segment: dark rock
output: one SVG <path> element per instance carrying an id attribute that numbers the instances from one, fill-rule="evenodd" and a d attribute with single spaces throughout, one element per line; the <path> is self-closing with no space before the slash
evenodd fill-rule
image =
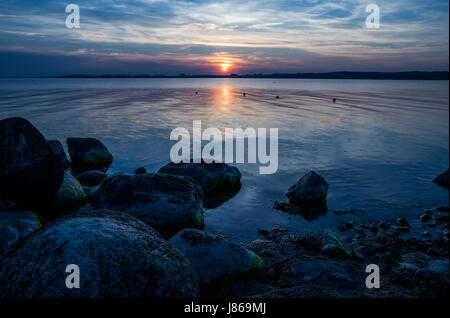
<path id="1" fill-rule="evenodd" d="M 146 174 L 147 172 L 146 168 L 144 167 L 140 167 L 134 170 L 135 175 L 136 174 Z"/>
<path id="2" fill-rule="evenodd" d="M 6 200 L 14 203 L 24 209 L 37 210 L 46 205 L 51 198 L 56 194 L 63 180 L 64 174 L 64 168 L 58 157 L 54 155 L 49 145 L 42 134 L 29 122 L 22 118 L 11 118 L 0 121 L 0 201 Z"/>
<path id="3" fill-rule="evenodd" d="M 426 222 L 430 220 L 431 218 L 432 217 L 428 214 L 424 214 L 420 216 L 421 223 L 422 222 Z"/>
<path id="4" fill-rule="evenodd" d="M 429 262 L 431 259 L 428 255 L 422 252 L 412 252 L 401 255 L 401 258 L 402 262 L 412 264 L 419 268 L 427 267 Z"/>
<path id="5" fill-rule="evenodd" d="M 142 221 L 153 227 L 165 235 L 170 235 L 186 228 L 197 228 L 202 229 L 204 225 L 203 219 L 202 200 L 203 195 L 201 187 L 189 177 L 178 176 L 158 173 L 152 173 L 148 174 L 137 175 L 125 174 L 118 174 L 108 177 L 102 184 L 98 190 L 94 202 L 95 208 L 113 209 L 128 213 L 136 217 Z"/>
<path id="6" fill-rule="evenodd" d="M 425 237 L 430 237 L 431 235 L 432 234 L 428 231 L 424 231 L 423 234 Z"/>
<path id="7" fill-rule="evenodd" d="M 170 242 L 176 246 L 181 252 L 191 263 L 199 279 L 201 284 L 208 284 L 216 280 L 236 275 L 245 275 L 251 273 L 258 273 L 263 270 L 264 266 L 262 259 L 253 252 L 236 243 L 226 240 L 221 236 L 206 232 L 193 229 L 187 229 L 178 233 L 170 239 Z"/>
<path id="8" fill-rule="evenodd" d="M 384 222 L 385 221 L 380 221 L 382 222 L 379 222 L 378 226 L 382 229 L 386 231 L 387 230 L 392 226 L 392 224 Z"/>
<path id="9" fill-rule="evenodd" d="M 399 227 L 396 229 L 400 232 L 404 232 L 405 233 L 410 232 L 410 231 L 409 227 L 403 226 Z"/>
<path id="10" fill-rule="evenodd" d="M 301 206 L 299 207 L 306 208 L 319 206 L 323 206 L 326 204 L 326 200 L 328 188 L 328 185 L 324 178 L 319 175 L 313 171 L 311 171 L 306 174 L 294 185 L 289 188 L 286 195 L 288 198 L 291 204 Z"/>
<path id="11" fill-rule="evenodd" d="M 370 229 L 370 231 L 374 233 L 378 233 L 379 230 L 377 226 L 371 226 Z"/>
<path id="12" fill-rule="evenodd" d="M 449 171 L 447 168 L 447 170 L 436 177 L 436 178 L 432 181 L 438 185 L 443 186 L 449 187 Z"/>
<path id="13" fill-rule="evenodd" d="M 61 214 L 70 212 L 78 208 L 86 203 L 86 196 L 82 187 L 78 180 L 68 173 L 65 173 L 63 182 L 61 186 L 56 195 L 49 206 L 49 209 L 54 212 L 46 214 L 46 218 L 54 218 L 60 216 Z"/>
<path id="14" fill-rule="evenodd" d="M 65 168 L 66 168 L 70 167 L 71 163 L 70 162 L 67 158 L 67 156 L 64 150 L 63 146 L 61 142 L 57 140 L 47 140 L 48 145 L 49 144 L 52 151 L 59 159 L 64 167 Z"/>
<path id="15" fill-rule="evenodd" d="M 93 187 L 98 185 L 101 184 L 106 177 L 106 175 L 103 171 L 95 170 L 90 170 L 92 171 L 87 171 L 80 174 L 76 175 L 76 177 L 81 184 L 88 187 Z"/>
<path id="16" fill-rule="evenodd" d="M 72 169 L 77 172 L 82 172 L 92 170 L 104 169 L 108 168 L 111 164 L 113 160 L 113 156 L 105 146 L 98 140 L 94 138 L 67 138 L 67 144 L 70 157 L 72 161 Z"/>
<path id="17" fill-rule="evenodd" d="M 364 213 L 364 210 L 358 209 L 351 209 L 349 210 L 335 210 L 334 213 L 340 215 L 350 214 L 354 214 L 358 213 L 360 214 Z"/>
<path id="18" fill-rule="evenodd" d="M 442 212 L 449 212 L 449 207 L 447 206 L 448 207 L 444 206 L 439 206 L 441 207 L 437 207 L 435 210 Z"/>
<path id="19" fill-rule="evenodd" d="M 439 256 L 440 253 L 438 249 L 434 248 L 431 248 L 427 249 L 427 254 L 431 256 Z"/>
<path id="20" fill-rule="evenodd" d="M 14 246 L 16 244 L 33 232 L 38 229 L 40 225 L 33 212 L 6 212 L 0 211 L 0 255 L 10 251 Z"/>
<path id="21" fill-rule="evenodd" d="M 405 218 L 398 218 L 397 221 L 398 224 L 402 226 L 408 226 L 408 227 L 410 226 L 408 222 Z"/>
<path id="22" fill-rule="evenodd" d="M 220 191 L 230 191 L 240 186 L 241 174 L 237 168 L 224 163 L 216 163 L 218 162 L 207 163 L 203 161 L 200 163 L 184 163 L 182 162 L 178 164 L 170 163 L 159 169 L 159 173 L 191 177 L 193 179 L 201 185 L 203 192 L 207 195 L 219 192 Z"/>
<path id="23" fill-rule="evenodd" d="M 198 281 L 190 264 L 176 248 L 165 240 L 153 229 L 129 215 L 114 211 L 96 210 L 98 211 L 80 212 L 52 221 L 28 237 L 18 249 L 5 260 L 0 269 L 0 297 L 51 298 L 73 297 L 78 298 L 96 298 L 139 297 L 190 298 L 199 296 Z M 65 283 L 68 275 L 65 271 L 67 264 L 77 264 L 80 270 L 80 288 L 67 289 Z"/>
<path id="24" fill-rule="evenodd" d="M 344 225 L 345 227 L 349 229 L 353 229 L 355 225 L 354 221 L 347 221 L 349 222 L 345 222 Z"/>
<path id="25" fill-rule="evenodd" d="M 445 223 L 449 224 L 449 215 L 435 215 L 433 218 L 435 221 L 436 222 L 440 224 Z"/>
<path id="26" fill-rule="evenodd" d="M 349 288 L 353 283 L 348 272 L 344 267 L 333 261 L 305 261 L 286 266 L 283 270 L 282 275 L 280 279 L 280 283 L 285 286 L 293 286 L 300 285 L 304 283 L 317 284 L 319 280 L 326 284 L 335 286 L 336 284 L 340 286 Z"/>
<path id="27" fill-rule="evenodd" d="M 273 209 L 280 210 L 284 212 L 290 212 L 292 209 L 291 204 L 287 202 L 275 201 L 272 207 Z"/>

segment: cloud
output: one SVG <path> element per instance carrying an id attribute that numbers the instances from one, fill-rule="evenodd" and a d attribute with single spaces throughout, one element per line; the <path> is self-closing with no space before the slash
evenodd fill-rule
<path id="1" fill-rule="evenodd" d="M 81 7 L 81 29 L 68 30 L 65 26 L 65 3 L 53 1 L 7 0 L 0 3 L 0 50 L 6 52 L 20 52 L 36 56 L 76 56 L 87 61 L 100 60 L 114 69 L 114 63 L 158 65 L 154 70 L 174 70 L 174 67 L 212 73 L 217 71 L 213 64 L 226 59 L 234 63 L 236 72 L 277 70 L 290 71 L 322 70 L 326 64 L 330 69 L 375 69 L 375 60 L 379 69 L 393 68 L 412 69 L 448 69 L 448 1 L 436 0 L 425 1 L 411 0 L 388 1 L 384 0 L 376 1 L 381 10 L 381 29 L 371 30 L 364 27 L 366 15 L 365 8 L 371 1 L 362 0 L 334 1 L 240 0 L 202 0 L 198 1 L 176 0 L 142 0 L 122 1 L 87 0 L 73 1 Z"/>

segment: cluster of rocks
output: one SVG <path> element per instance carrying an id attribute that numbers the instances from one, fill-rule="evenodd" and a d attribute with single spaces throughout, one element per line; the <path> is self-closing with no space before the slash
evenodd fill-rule
<path id="1" fill-rule="evenodd" d="M 206 288 L 218 281 L 225 281 L 232 277 L 248 277 L 262 273 L 264 263 L 257 255 L 244 247 L 212 233 L 204 232 L 203 205 L 204 198 L 219 193 L 233 192 L 240 187 L 240 171 L 222 163 L 166 165 L 157 173 L 148 173 L 143 167 L 136 169 L 135 174 L 119 173 L 108 175 L 107 171 L 113 160 L 112 154 L 99 140 L 92 138 L 66 138 L 69 160 L 60 141 L 46 139 L 30 122 L 22 118 L 10 118 L 0 121 L 0 256 L 0 297 L 199 297 L 200 287 Z M 67 264 L 77 264 L 83 274 L 80 289 L 69 289 L 64 286 Z"/>
<path id="2" fill-rule="evenodd" d="M 364 238 L 344 237 L 330 230 L 322 230 L 306 235 L 298 235 L 287 230 L 278 229 L 266 230 L 261 228 L 260 233 L 264 236 L 264 240 L 256 240 L 245 246 L 262 258 L 266 266 L 265 284 L 273 287 L 270 291 L 252 296 L 269 298 L 288 297 L 296 298 L 365 297 L 377 298 L 392 297 L 448 297 L 449 277 L 448 241 L 442 237 L 427 241 L 401 237 L 388 233 L 368 233 Z M 367 274 L 365 269 L 368 264 L 377 264 L 380 269 L 381 289 L 368 289 L 365 284 Z M 438 255 L 430 252 L 430 246 L 437 246 L 441 248 Z"/>
<path id="3" fill-rule="evenodd" d="M 204 231 L 203 210 L 205 206 L 217 206 L 239 192 L 241 175 L 238 169 L 222 163 L 170 163 L 155 173 L 148 173 L 144 167 L 137 168 L 134 174 L 119 173 L 107 174 L 114 157 L 105 145 L 95 138 L 67 138 L 68 157 L 62 143 L 56 140 L 48 140 L 29 122 L 22 118 L 8 118 L 0 122 L 0 297 L 178 297 L 189 298 L 203 296 L 314 297 L 362 297 L 441 296 L 448 287 L 448 207 L 427 212 L 420 218 L 424 226 L 442 226 L 442 237 L 414 240 L 398 235 L 409 231 L 410 226 L 406 220 L 399 218 L 397 227 L 385 222 L 375 225 L 357 225 L 352 221 L 346 222 L 340 230 L 347 232 L 356 231 L 356 236 L 344 238 L 329 230 L 301 236 L 280 229 L 259 231 L 266 238 L 244 245 L 230 241 L 222 236 Z M 310 219 L 326 212 L 327 181 L 311 170 L 287 191 L 288 202 L 275 202 L 274 207 L 290 213 L 299 213 Z M 387 287 L 380 293 L 366 288 L 362 283 L 365 276 L 363 265 L 372 261 L 380 262 Z M 67 264 L 77 264 L 82 274 L 81 289 L 67 289 L 64 284 Z M 420 262 L 414 260 L 411 253 L 419 253 Z M 411 289 L 411 282 L 417 283 L 420 288 Z M 436 183 L 443 185 L 443 176 Z M 447 256 L 447 272 L 444 267 Z"/>

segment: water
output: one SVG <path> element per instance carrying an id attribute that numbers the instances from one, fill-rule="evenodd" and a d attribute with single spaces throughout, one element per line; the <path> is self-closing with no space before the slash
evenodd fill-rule
<path id="1" fill-rule="evenodd" d="M 202 120 L 203 128 L 216 127 L 222 130 L 226 127 L 279 127 L 279 169 L 275 175 L 258 175 L 258 165 L 236 164 L 243 174 L 241 190 L 236 195 L 215 209 L 206 209 L 205 214 L 205 230 L 221 233 L 235 240 L 246 242 L 259 237 L 258 228 L 282 227 L 303 233 L 323 228 L 334 228 L 349 219 L 376 223 L 380 220 L 394 221 L 401 216 L 418 225 L 418 217 L 427 208 L 448 204 L 448 191 L 433 184 L 430 180 L 449 167 L 449 103 L 448 81 L 297 80 L 261 79 L 0 79 L 0 119 L 18 115 L 27 118 L 49 139 L 63 140 L 70 136 L 99 138 L 114 153 L 115 161 L 110 171 L 131 172 L 140 165 L 153 172 L 169 162 L 169 152 L 173 143 L 169 139 L 170 130 L 177 127 L 192 128 L 192 120 Z M 287 189 L 309 170 L 314 170 L 325 177 L 330 186 L 328 196 L 328 212 L 312 220 L 271 209 L 274 200 L 284 200 Z M 332 211 L 352 208 L 365 210 L 354 215 L 337 215 Z"/>

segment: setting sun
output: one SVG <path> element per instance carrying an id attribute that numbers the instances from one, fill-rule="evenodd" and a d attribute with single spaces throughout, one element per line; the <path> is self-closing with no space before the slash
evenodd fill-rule
<path id="1" fill-rule="evenodd" d="M 221 64 L 221 69 L 223 72 L 227 72 L 229 70 L 232 65 L 229 63 L 225 63 Z"/>

